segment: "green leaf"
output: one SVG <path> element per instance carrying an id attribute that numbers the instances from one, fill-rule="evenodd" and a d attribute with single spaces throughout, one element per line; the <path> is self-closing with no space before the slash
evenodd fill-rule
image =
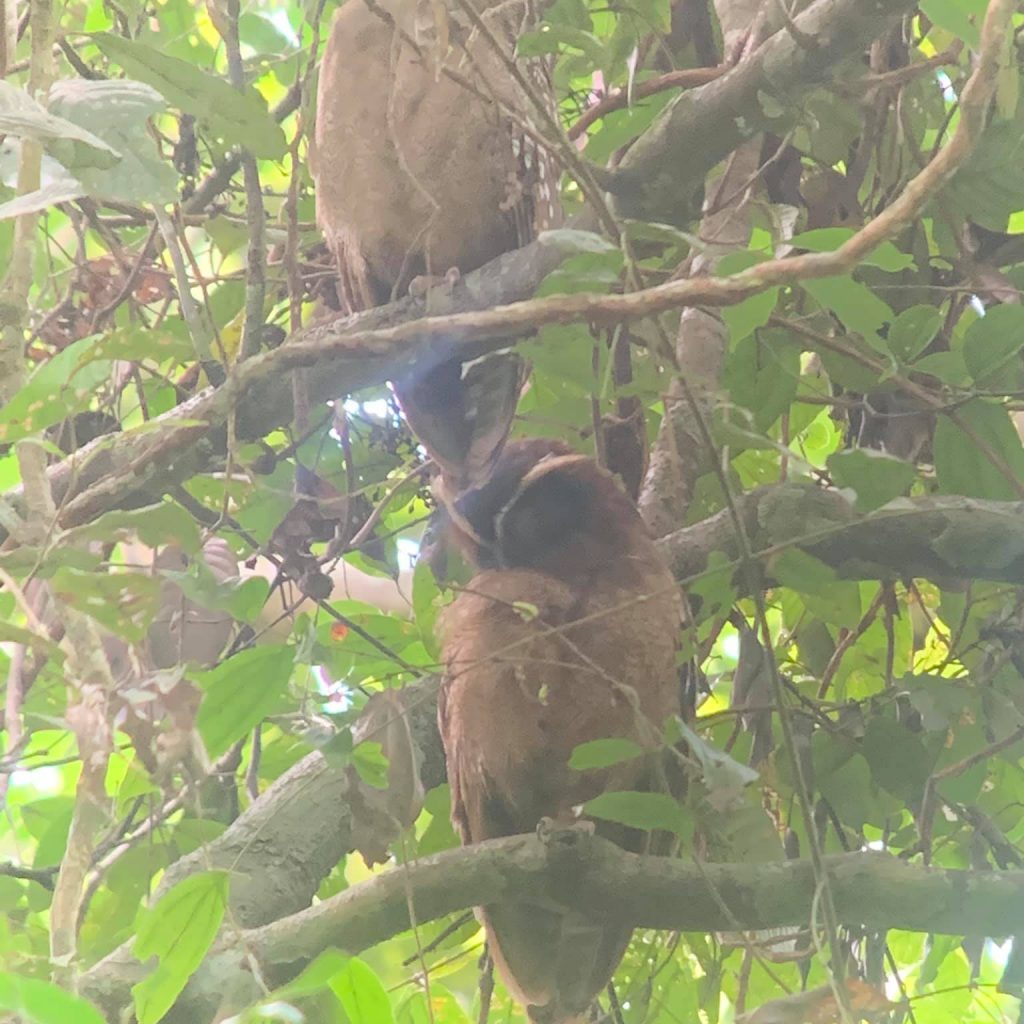
<path id="1" fill-rule="evenodd" d="M 961 39 L 973 49 L 977 49 L 980 44 L 980 26 L 987 8 L 987 0 L 922 0 L 919 6 L 922 12 L 934 23 Z"/>
<path id="2" fill-rule="evenodd" d="M 607 63 L 607 52 L 601 41 L 591 33 L 568 25 L 544 23 L 538 30 L 527 32 L 519 36 L 516 48 L 520 57 L 540 56 L 557 53 L 564 49 L 584 54 L 597 68 Z"/>
<path id="3" fill-rule="evenodd" d="M 204 958 L 219 930 L 227 904 L 230 874 L 226 871 L 205 871 L 191 876 L 176 885 L 159 900 L 156 905 L 144 913 L 138 929 L 133 951 L 142 962 L 153 956 L 159 957 L 158 967 L 132 990 L 139 1024 L 156 1024 L 170 1008 Z"/>
<path id="4" fill-rule="evenodd" d="M 114 510 L 104 513 L 88 524 L 69 531 L 65 538 L 83 544 L 92 541 L 110 542 L 116 540 L 123 540 L 135 535 L 146 545 L 152 548 L 173 544 L 189 555 L 199 551 L 201 544 L 200 532 L 193 517 L 180 506 L 166 501 L 158 504 L 130 510 Z"/>
<path id="5" fill-rule="evenodd" d="M 603 768 L 634 759 L 643 755 L 644 749 L 634 742 L 623 738 L 609 738 L 585 742 L 576 746 L 569 759 L 569 768 L 580 771 Z"/>
<path id="6" fill-rule="evenodd" d="M 589 816 L 611 821 L 644 831 L 661 830 L 676 833 L 686 826 L 686 817 L 679 803 L 669 794 L 631 791 L 616 791 L 601 794 L 584 804 L 584 812 Z"/>
<path id="7" fill-rule="evenodd" d="M 835 227 L 815 229 L 794 236 L 789 243 L 795 247 L 816 252 L 829 252 L 837 250 L 856 234 L 852 228 Z M 914 266 L 913 256 L 900 252 L 891 242 L 884 242 L 860 261 L 862 264 L 876 267 L 888 272 L 897 272 Z"/>
<path id="8" fill-rule="evenodd" d="M 0 972 L 0 1010 L 12 1012 L 24 1024 L 101 1024 L 105 1024 L 105 1019 L 92 1004 L 46 981 L 25 977 L 6 972 Z"/>
<path id="9" fill-rule="evenodd" d="M 744 789 L 759 778 L 759 772 L 737 761 L 728 754 L 705 740 L 680 719 L 675 723 L 681 735 L 686 741 L 692 754 L 700 764 L 702 777 L 709 792 L 709 797 L 717 808 L 724 809 L 738 801 Z"/>
<path id="10" fill-rule="evenodd" d="M 322 952 L 296 977 L 285 985 L 275 990 L 274 995 L 282 999 L 294 999 L 313 995 L 331 986 L 331 984 L 346 967 L 350 958 L 345 954 L 335 949 L 327 949 Z"/>
<path id="11" fill-rule="evenodd" d="M 108 630 L 135 643 L 140 643 L 159 606 L 160 583 L 158 579 L 138 573 L 83 572 L 68 566 L 61 566 L 52 575 L 50 585 L 53 591 L 60 599 L 93 618 Z"/>
<path id="12" fill-rule="evenodd" d="M 912 464 L 871 449 L 860 448 L 836 453 L 830 456 L 827 465 L 835 482 L 856 492 L 856 507 L 859 512 L 868 512 L 884 505 L 891 500 L 907 493 L 915 478 L 916 472 Z"/>
<path id="13" fill-rule="evenodd" d="M 149 117 L 163 111 L 166 105 L 161 94 L 145 83 L 126 79 L 98 80 L 74 79 L 55 83 L 50 92 L 50 110 L 83 127 L 110 144 L 121 156 L 117 161 L 97 161 L 89 150 L 62 141 L 52 147 L 53 153 L 85 187 L 90 195 L 130 202 L 156 203 L 173 201 L 177 196 L 178 177 L 173 167 L 160 157 L 149 130 Z"/>
<path id="14" fill-rule="evenodd" d="M 987 453 L 992 453 L 1006 463 L 1015 480 L 1024 480 L 1024 448 L 1005 407 L 997 403 L 976 399 L 958 408 L 957 417 L 971 433 L 973 437 L 948 417 L 942 415 L 937 422 L 933 443 L 935 471 L 939 487 L 944 493 L 999 500 L 1014 500 L 1020 496 L 1004 470 L 994 465 Z"/>
<path id="15" fill-rule="evenodd" d="M 540 239 L 545 243 L 555 245 L 559 250 L 569 253 L 590 253 L 595 254 L 617 252 L 621 251 L 615 245 L 603 236 L 597 233 L 573 228 L 558 228 L 541 232 Z"/>
<path id="16" fill-rule="evenodd" d="M 108 168 L 121 155 L 102 139 L 77 124 L 55 115 L 43 107 L 24 90 L 16 87 L 6 81 L 0 81 L 0 132 L 22 138 L 26 137 L 42 142 L 52 142 L 56 140 L 68 140 L 91 149 L 93 158 L 102 160 Z"/>
<path id="17" fill-rule="evenodd" d="M 75 342 L 51 358 L 36 371 L 22 389 L 13 396 L 0 411 L 0 443 L 10 443 L 39 433 L 85 407 L 91 399 L 96 388 L 110 379 L 111 363 L 107 360 L 93 360 L 93 350 L 99 340 L 95 337 L 88 337 Z"/>
<path id="18" fill-rule="evenodd" d="M 873 347 L 883 350 L 885 346 L 878 337 L 878 332 L 894 318 L 891 308 L 866 286 L 849 276 L 837 276 L 802 282 L 801 287 L 806 291 L 825 309 L 833 313 L 848 330 L 859 334 Z"/>
<path id="19" fill-rule="evenodd" d="M 389 760 L 383 751 L 382 746 L 379 742 L 366 740 L 360 743 L 354 747 L 351 756 L 351 760 L 361 780 L 371 787 L 384 790 L 388 788 L 389 774 Z"/>
<path id="20" fill-rule="evenodd" d="M 290 676 L 294 660 L 294 650 L 286 645 L 256 647 L 241 652 L 210 671 L 196 672 L 193 677 L 206 691 L 197 716 L 197 726 L 211 758 L 219 757 L 237 740 L 243 737 L 277 708 Z"/>
<path id="21" fill-rule="evenodd" d="M 334 769 L 340 769 L 351 763 L 351 759 L 354 746 L 353 733 L 349 727 L 338 731 L 325 743 L 318 749 Z"/>
<path id="22" fill-rule="evenodd" d="M 841 821 L 850 827 L 860 830 L 866 823 L 881 824 L 884 820 L 876 795 L 877 791 L 872 785 L 870 768 L 862 755 L 856 754 L 829 772 L 818 774 L 817 784 L 823 797 L 828 801 Z"/>
<path id="23" fill-rule="evenodd" d="M 1017 357 L 1024 344 L 1024 307 L 1005 304 L 993 307 L 975 321 L 966 332 L 962 352 L 965 364 L 973 380 L 980 383 L 990 376 L 1009 369 L 1008 364 Z"/>
<path id="24" fill-rule="evenodd" d="M 364 961 L 353 957 L 331 982 L 332 989 L 342 1002 L 349 1024 L 391 1024 L 393 1017 L 389 998 L 386 990 L 375 972 Z"/>
<path id="25" fill-rule="evenodd" d="M 433 571 L 424 559 L 419 559 L 414 567 L 412 589 L 412 601 L 415 622 L 422 642 L 432 657 L 439 658 L 439 649 L 435 627 L 439 608 L 440 592 Z"/>
<path id="26" fill-rule="evenodd" d="M 579 253 L 565 260 L 543 280 L 536 293 L 538 297 L 556 294 L 572 294 L 590 291 L 604 291 L 618 283 L 624 262 L 623 253 L 617 249 L 608 251 Z"/>
<path id="27" fill-rule="evenodd" d="M 801 347 L 785 331 L 767 329 L 747 336 L 734 345 L 728 356 L 723 375 L 723 382 L 733 402 L 751 412 L 755 429 L 766 431 L 789 407 L 796 395 L 800 372 Z"/>
<path id="28" fill-rule="evenodd" d="M 932 306 L 924 305 L 916 305 L 901 312 L 890 326 L 887 338 L 889 349 L 897 359 L 904 363 L 909 363 L 927 347 L 934 339 L 941 327 L 944 319 L 941 311 Z"/>
<path id="29" fill-rule="evenodd" d="M 874 717 L 868 721 L 862 747 L 864 756 L 871 770 L 872 777 L 879 786 L 908 803 L 919 800 L 935 759 L 926 749 L 919 736 L 892 719 L 880 717 Z"/>
<path id="30" fill-rule="evenodd" d="M 285 154 L 286 144 L 283 132 L 270 115 L 264 100 L 253 88 L 241 93 L 223 79 L 203 71 L 188 62 L 169 55 L 147 45 L 109 33 L 95 33 L 92 38 L 105 55 L 125 70 L 129 76 L 154 87 L 174 106 L 201 119 L 228 144 L 244 146 L 257 158 L 278 159 Z"/>

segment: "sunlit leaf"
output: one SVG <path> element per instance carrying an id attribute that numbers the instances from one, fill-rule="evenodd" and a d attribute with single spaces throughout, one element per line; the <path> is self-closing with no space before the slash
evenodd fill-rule
<path id="1" fill-rule="evenodd" d="M 139 1024 L 156 1024 L 173 1004 L 192 974 L 202 961 L 219 930 L 227 906 L 229 873 L 225 871 L 206 871 L 192 875 L 176 885 L 142 916 L 133 951 L 142 962 L 154 956 L 160 959 L 157 967 L 132 989 Z"/>
<path id="2" fill-rule="evenodd" d="M 195 673 L 194 677 L 204 690 L 204 696 L 197 717 L 197 726 L 211 758 L 219 757 L 237 740 L 245 736 L 267 715 L 277 709 L 290 676 L 294 661 L 294 650 L 289 645 L 252 647 L 235 655 L 212 670 Z"/>
<path id="3" fill-rule="evenodd" d="M 362 960 L 353 957 L 331 981 L 331 986 L 343 1004 L 349 1024 L 389 1024 L 393 1019 L 390 1001 L 387 992 L 375 972 Z"/>
<path id="4" fill-rule="evenodd" d="M 0 975 L 0 1010 L 10 1011 L 24 1024 L 67 1024 L 72 1021 L 76 1024 L 104 1024 L 105 1019 L 93 1005 L 84 999 L 67 992 L 55 985 L 39 979 L 21 976 L 3 971 Z"/>
<path id="5" fill-rule="evenodd" d="M 603 768 L 642 756 L 644 752 L 643 748 L 631 740 L 619 738 L 609 738 L 589 741 L 575 746 L 569 760 L 569 767 L 578 771 Z"/>

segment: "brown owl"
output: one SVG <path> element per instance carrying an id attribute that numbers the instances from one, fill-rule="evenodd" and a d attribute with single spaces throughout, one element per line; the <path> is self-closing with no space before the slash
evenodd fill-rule
<path id="1" fill-rule="evenodd" d="M 529 11 L 524 0 L 476 2 L 490 35 L 503 51 L 500 55 L 458 7 L 425 0 L 349 0 L 336 12 L 320 69 L 317 115 L 311 165 L 316 184 L 317 217 L 338 266 L 343 307 L 351 313 L 399 297 L 417 275 L 445 275 L 452 267 L 463 273 L 531 240 L 536 231 L 558 218 L 557 175 L 548 155 L 523 129 L 536 113 L 508 64 Z M 524 77 L 554 104 L 540 64 L 524 63 Z"/>
<path id="2" fill-rule="evenodd" d="M 656 786 L 655 754 L 600 770 L 578 772 L 567 766 L 574 747 L 592 739 L 626 737 L 653 751 L 660 745 L 665 719 L 680 712 L 675 663 L 682 613 L 681 597 L 633 505 L 609 473 L 557 441 L 525 440 L 507 444 L 487 484 L 452 501 L 450 511 L 461 545 L 479 571 L 446 612 L 442 626 L 445 677 L 438 709 L 451 786 L 453 822 L 464 843 L 533 831 L 543 818 L 569 824 L 581 804 L 605 791 L 646 789 Z M 481 908 L 493 958 L 511 992 L 526 1005 L 533 1021 L 555 1024 L 582 1015 L 612 975 L 630 939 L 631 928 L 526 903 Z M 596 831 L 635 851 L 645 848 L 645 836 L 598 822 Z"/>

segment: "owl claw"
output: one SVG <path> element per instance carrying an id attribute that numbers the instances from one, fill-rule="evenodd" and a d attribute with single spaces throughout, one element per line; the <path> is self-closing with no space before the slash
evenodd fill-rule
<path id="1" fill-rule="evenodd" d="M 409 296 L 415 298 L 426 298 L 433 289 L 440 289 L 449 295 L 461 278 L 459 267 L 451 267 L 443 276 L 433 275 L 419 275 L 413 278 L 408 287 Z"/>
<path id="2" fill-rule="evenodd" d="M 576 841 L 578 837 L 594 835 L 595 829 L 595 823 L 587 819 L 561 820 L 549 817 L 542 817 L 537 824 L 536 831 L 537 837 L 544 845 L 548 846 L 558 843 L 571 843 Z"/>

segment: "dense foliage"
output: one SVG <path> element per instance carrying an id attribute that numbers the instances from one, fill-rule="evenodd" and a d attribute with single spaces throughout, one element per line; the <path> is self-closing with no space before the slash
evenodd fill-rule
<path id="1" fill-rule="evenodd" d="M 210 945 L 337 895 L 376 875 L 407 871 L 413 916 L 418 861 L 456 845 L 429 712 L 437 611 L 451 597 L 414 558 L 431 508 L 419 451 L 385 384 L 405 347 L 426 345 L 430 334 L 333 336 L 321 357 L 301 326 L 332 305 L 332 267 L 318 233 L 306 159 L 317 59 L 333 3 L 73 1 L 9 21 L 0 92 L 0 329 L 0 585 L 0 661 L 7 680 L 0 779 L 0 1010 L 30 1022 L 98 1021 L 132 1005 L 141 1024 L 160 1021 L 194 971 L 206 971 L 206 990 L 179 1019 L 213 1020 L 225 985 Z M 552 55 L 564 137 L 553 148 L 595 167 L 621 166 L 621 205 L 603 209 L 601 233 L 573 227 L 548 239 L 562 254 L 519 323 L 543 325 L 517 346 L 533 366 L 515 432 L 556 436 L 592 453 L 604 418 L 640 406 L 653 453 L 640 508 L 667 544 L 694 611 L 680 660 L 697 686 L 697 717 L 682 739 L 693 777 L 685 807 L 625 796 L 591 811 L 679 835 L 683 859 L 754 864 L 804 857 L 836 853 L 881 849 L 910 862 L 990 874 L 1024 862 L 1024 531 L 1024 452 L 1016 422 L 1024 387 L 1024 179 L 1020 17 L 1006 1 L 928 0 L 913 4 L 780 3 L 554 0 L 519 52 Z M 910 930 L 920 892 L 879 908 L 866 872 L 863 929 L 821 887 L 813 918 L 773 938 L 745 919 L 733 932 L 638 930 L 602 1018 L 633 1024 L 723 1020 L 844 975 L 854 1009 L 925 1021 L 1017 1020 L 1020 977 L 1006 920 Z M 274 971 L 226 1013 L 260 1002 L 259 1019 L 461 1024 L 490 999 L 490 1020 L 524 1020 L 506 993 L 479 985 L 480 931 L 466 913 L 381 929 L 388 941 L 324 954 L 289 989 Z M 318 776 L 261 819 L 270 786 L 319 752 L 369 838 L 338 829 Z M 371 694 L 408 687 L 424 728 L 353 731 Z M 767 1021 L 831 1020 L 839 1013 L 827 988 L 805 1004 L 777 1003 Z M 427 787 L 416 822 L 397 836 L 379 823 L 418 803 L 417 782 Z M 534 291 L 512 269 L 494 298 L 523 301 Z M 579 752 L 581 766 L 632 755 L 612 743 Z M 583 211 L 582 190 L 570 173 L 562 180 L 568 213 Z M 306 349 L 293 393 L 286 359 L 292 342 Z M 190 557 L 153 563 L 152 548 L 171 544 Z M 115 951 L 133 966 L 122 983 L 104 958 Z M 668 206 L 637 182 L 673 183 Z M 166 868 L 190 853 L 188 864 L 155 896 Z M 1020 907 L 1024 882 L 1007 875 L 1007 899 Z M 464 336 L 483 337 L 467 304 Z M 703 220 L 691 201 L 706 176 Z"/>

